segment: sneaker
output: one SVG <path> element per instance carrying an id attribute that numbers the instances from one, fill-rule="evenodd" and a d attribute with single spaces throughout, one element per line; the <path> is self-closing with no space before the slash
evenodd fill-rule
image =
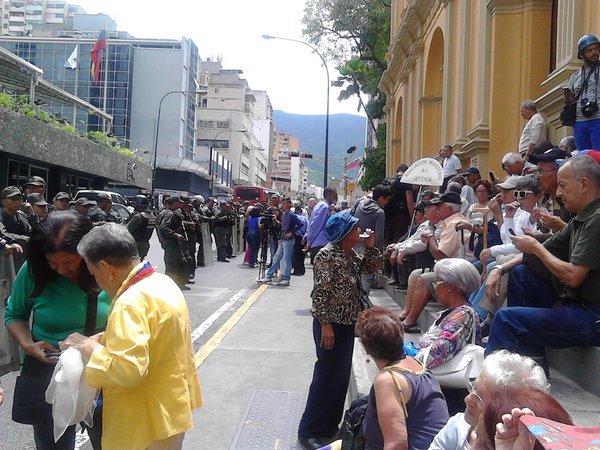
<path id="1" fill-rule="evenodd" d="M 290 285 L 290 280 L 284 279 L 281 280 L 277 282 L 277 286 L 286 287 Z"/>
<path id="2" fill-rule="evenodd" d="M 265 283 L 264 284 L 270 283 L 274 280 L 270 277 L 265 277 L 261 279 L 259 279 L 260 284 L 261 283 Z"/>

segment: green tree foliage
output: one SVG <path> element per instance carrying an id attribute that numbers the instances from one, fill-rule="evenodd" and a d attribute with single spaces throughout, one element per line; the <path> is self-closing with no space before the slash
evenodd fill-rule
<path id="1" fill-rule="evenodd" d="M 362 164 L 363 164 L 365 170 L 364 175 L 360 181 L 361 188 L 366 191 L 371 189 L 382 182 L 386 176 L 386 156 L 385 145 L 381 145 L 377 147 L 370 147 L 365 149 L 365 157 Z M 378 142 L 385 142 L 386 128 L 386 124 L 379 124 L 377 132 L 377 138 Z"/>

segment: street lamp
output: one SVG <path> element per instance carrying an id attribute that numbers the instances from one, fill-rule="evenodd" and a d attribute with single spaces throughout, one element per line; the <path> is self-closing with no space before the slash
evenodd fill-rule
<path id="1" fill-rule="evenodd" d="M 152 174 L 151 197 L 154 202 L 154 195 L 156 179 L 157 161 L 158 143 L 160 122 L 162 105 L 165 98 L 170 95 L 175 93 L 184 94 L 195 94 L 197 95 L 206 93 L 203 91 L 175 90 L 177 91 L 170 91 L 163 95 L 159 103 L 156 126 L 156 129 L 154 143 Z"/>
<path id="2" fill-rule="evenodd" d="M 226 129 L 219 131 L 213 139 L 211 139 L 213 142 L 209 148 L 210 152 L 209 153 L 209 193 L 212 197 L 213 193 L 214 184 L 213 173 L 212 166 L 213 168 L 213 161 L 214 143 L 222 133 L 227 132 L 233 133 L 234 132 L 246 133 L 249 130 L 245 129 L 235 130 Z M 240 166 L 241 164 L 241 155 L 240 157 Z"/>
<path id="3" fill-rule="evenodd" d="M 324 67 L 326 71 L 327 79 L 327 97 L 326 118 L 325 137 L 324 160 L 324 183 L 323 188 L 327 187 L 328 183 L 328 153 L 329 131 L 329 110 L 330 82 L 330 78 L 328 68 L 325 60 L 323 56 L 318 51 L 315 47 L 303 41 L 294 39 L 274 36 L 264 34 L 262 37 L 267 40 L 274 39 L 282 40 L 299 43 L 304 45 L 308 47 L 321 58 Z"/>

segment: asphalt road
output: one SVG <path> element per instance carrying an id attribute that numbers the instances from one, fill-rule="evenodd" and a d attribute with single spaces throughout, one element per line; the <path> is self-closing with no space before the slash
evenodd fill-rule
<path id="1" fill-rule="evenodd" d="M 190 314 L 194 343 L 194 350 L 197 351 L 229 318 L 252 294 L 258 286 L 256 282 L 258 269 L 251 270 L 242 265 L 244 255 L 239 255 L 228 264 L 217 262 L 212 266 L 196 269 L 196 283 L 190 286 L 192 290 L 184 292 Z M 31 427 L 15 423 L 11 420 L 12 392 L 17 372 L 1 377 L 2 385 L 5 391 L 5 402 L 0 408 L 0 450 L 20 450 L 35 449 Z M 159 272 L 164 272 L 163 253 L 157 240 L 153 238 L 148 258 Z M 91 450 L 91 445 L 83 439 L 81 443 L 77 443 L 77 448 Z"/>

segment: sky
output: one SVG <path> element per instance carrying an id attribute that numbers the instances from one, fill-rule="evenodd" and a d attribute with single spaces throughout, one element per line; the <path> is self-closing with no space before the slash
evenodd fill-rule
<path id="1" fill-rule="evenodd" d="M 143 0 L 69 0 L 73 4 L 78 4 L 91 14 L 104 12 L 117 22 L 117 28 L 139 38 L 156 38 L 179 39 L 184 36 L 193 40 L 198 47 L 201 58 L 221 58 L 224 69 L 241 69 L 251 89 L 267 91 L 274 109 L 296 114 L 326 114 L 327 83 L 326 72 L 319 57 L 304 45 L 280 40 L 263 40 L 263 34 L 302 40 L 306 40 L 302 35 L 302 19 L 305 0 Z M 330 114 L 344 113 L 365 115 L 357 111 L 358 99 L 352 99 L 341 102 L 337 100 L 339 89 L 331 86 L 330 99 Z M 332 62 L 329 66 L 330 80 L 336 80 L 338 74 Z"/>

